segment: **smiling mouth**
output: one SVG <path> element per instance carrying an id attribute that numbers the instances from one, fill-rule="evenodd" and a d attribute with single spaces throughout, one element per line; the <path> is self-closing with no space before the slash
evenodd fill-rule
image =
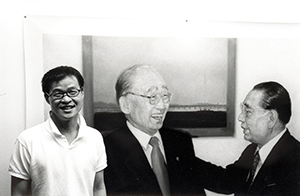
<path id="1" fill-rule="evenodd" d="M 247 134 L 248 129 L 242 127 L 244 135 L 245 134 Z"/>
<path id="2" fill-rule="evenodd" d="M 157 120 L 161 121 L 163 118 L 163 114 L 153 114 L 151 117 L 155 119 L 156 120 Z"/>
<path id="3" fill-rule="evenodd" d="M 65 111 L 69 111 L 73 109 L 75 106 L 61 106 L 60 109 Z"/>

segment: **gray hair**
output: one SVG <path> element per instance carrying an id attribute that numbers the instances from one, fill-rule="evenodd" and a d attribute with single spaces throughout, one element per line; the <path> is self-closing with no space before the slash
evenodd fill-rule
<path id="1" fill-rule="evenodd" d="M 137 73 L 139 73 L 141 69 L 143 70 L 148 69 L 157 72 L 154 67 L 151 66 L 146 64 L 136 64 L 132 66 L 128 68 L 127 68 L 121 72 L 117 79 L 117 81 L 115 85 L 116 97 L 117 103 L 119 103 L 119 99 L 120 97 L 125 95 L 132 87 L 134 80 L 137 75 Z"/>

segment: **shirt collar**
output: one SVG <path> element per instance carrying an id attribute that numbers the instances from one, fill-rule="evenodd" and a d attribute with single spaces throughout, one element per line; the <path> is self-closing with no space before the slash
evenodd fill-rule
<path id="1" fill-rule="evenodd" d="M 77 121 L 77 122 L 79 126 L 79 129 L 77 138 L 83 137 L 85 132 L 84 131 L 84 127 L 85 127 L 87 126 L 84 118 L 80 113 Z"/>
<path id="2" fill-rule="evenodd" d="M 147 149 L 150 139 L 155 136 L 156 137 L 159 139 L 159 143 L 162 144 L 161 141 L 161 136 L 158 130 L 153 136 L 151 136 L 148 134 L 140 130 L 135 127 L 128 121 L 126 121 L 126 123 L 129 129 L 139 142 L 144 150 Z"/>
<path id="3" fill-rule="evenodd" d="M 52 119 L 50 115 L 50 112 L 48 115 L 48 119 L 49 131 L 53 133 L 57 138 L 57 136 L 61 137 L 62 136 L 61 132 L 60 132 Z M 78 116 L 77 122 L 79 126 L 78 134 L 77 137 L 78 138 L 82 137 L 84 134 L 83 128 L 86 126 L 87 126 L 85 121 L 82 115 L 80 113 Z"/>
<path id="4" fill-rule="evenodd" d="M 262 163 L 264 163 L 267 157 L 273 148 L 279 140 L 287 130 L 286 127 L 284 130 L 271 140 L 260 149 L 259 148 L 260 161 L 261 159 Z"/>

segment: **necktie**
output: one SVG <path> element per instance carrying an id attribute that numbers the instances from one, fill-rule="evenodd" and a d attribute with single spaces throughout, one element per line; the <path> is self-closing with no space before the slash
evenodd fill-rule
<path id="1" fill-rule="evenodd" d="M 153 170 L 155 174 L 162 192 L 164 196 L 168 196 L 170 195 L 169 184 L 167 169 L 164 160 L 164 158 L 160 150 L 159 145 L 159 141 L 157 137 L 152 137 L 149 142 L 149 143 L 153 148 L 151 154 L 151 159 Z"/>
<path id="2" fill-rule="evenodd" d="M 250 186 L 252 183 L 257 167 L 260 160 L 259 151 L 257 151 L 254 156 L 254 158 L 252 168 L 250 172 L 249 176 L 247 180 L 247 184 Z"/>

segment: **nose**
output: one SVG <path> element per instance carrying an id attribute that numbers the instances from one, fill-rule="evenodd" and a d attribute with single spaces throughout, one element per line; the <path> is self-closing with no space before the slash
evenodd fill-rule
<path id="1" fill-rule="evenodd" d="M 61 100 L 61 101 L 66 102 L 70 102 L 72 99 L 66 94 L 68 93 L 65 93 L 62 99 Z"/>
<path id="2" fill-rule="evenodd" d="M 157 104 L 156 105 L 155 104 L 156 108 L 163 109 L 169 106 L 167 105 L 170 103 L 166 103 L 164 102 L 162 97 L 159 97 Z"/>
<path id="3" fill-rule="evenodd" d="M 241 112 L 238 117 L 238 121 L 243 122 L 244 122 L 245 118 L 243 112 Z"/>

